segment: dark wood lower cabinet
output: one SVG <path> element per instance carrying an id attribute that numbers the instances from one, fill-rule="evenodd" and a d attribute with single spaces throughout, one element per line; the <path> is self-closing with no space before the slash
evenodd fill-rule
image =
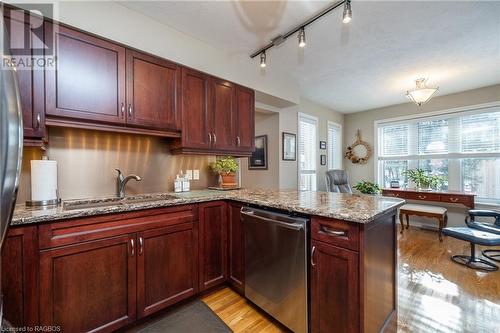
<path id="1" fill-rule="evenodd" d="M 245 258 L 244 253 L 244 236 L 240 210 L 241 210 L 242 205 L 237 203 L 228 203 L 228 260 L 229 263 L 228 268 L 228 281 L 232 288 L 241 294 L 244 294 L 244 262 Z"/>
<path id="2" fill-rule="evenodd" d="M 313 240 L 311 244 L 312 248 L 312 252 L 311 264 L 312 268 L 311 281 L 311 331 L 316 333 L 325 332 L 352 333 L 359 332 L 359 275 L 358 254 L 349 250 L 344 249 Z"/>
<path id="3" fill-rule="evenodd" d="M 41 325 L 51 326 L 55 325 L 60 326 L 63 332 L 109 332 L 125 325 L 135 320 L 136 314 L 136 259 L 137 247 L 134 240 L 136 236 L 132 234 L 54 249 L 40 252 L 40 304 L 39 308 Z"/>
<path id="4" fill-rule="evenodd" d="M 202 291 L 225 282 L 227 277 L 227 245 L 226 247 L 227 231 L 226 204 L 225 202 L 218 201 L 216 202 L 203 203 L 199 205 L 199 235 L 200 239 L 199 243 L 200 263 L 199 267 L 200 285 L 200 291 Z"/>
<path id="5" fill-rule="evenodd" d="M 138 317 L 143 317 L 173 304 L 179 301 L 194 295 L 198 292 L 198 247 L 197 222 L 191 222 L 164 228 L 156 229 L 138 233 L 137 289 Z"/>

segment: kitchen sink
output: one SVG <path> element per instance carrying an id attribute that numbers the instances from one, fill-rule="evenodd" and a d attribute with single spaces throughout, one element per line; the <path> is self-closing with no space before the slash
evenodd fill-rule
<path id="1" fill-rule="evenodd" d="M 116 197 L 97 199 L 93 199 L 73 200 L 63 201 L 62 206 L 64 210 L 72 210 L 104 207 L 121 206 L 119 205 L 136 204 L 167 200 L 174 200 L 179 199 L 173 195 L 165 194 L 156 194 L 154 195 L 136 196 L 132 196 L 121 198 Z"/>

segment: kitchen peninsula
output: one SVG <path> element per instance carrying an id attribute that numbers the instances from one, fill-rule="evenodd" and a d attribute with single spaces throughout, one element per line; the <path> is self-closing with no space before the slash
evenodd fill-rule
<path id="1" fill-rule="evenodd" d="M 60 207 L 43 210 L 17 206 L 3 255 L 14 259 L 2 261 L 3 277 L 17 292 L 5 290 L 6 316 L 15 326 L 60 325 L 64 332 L 110 331 L 132 324 L 139 319 L 206 291 L 228 284 L 239 293 L 244 294 L 244 247 L 240 211 L 243 206 L 256 206 L 310 218 L 308 266 L 310 273 L 310 332 L 377 332 L 395 330 L 397 289 L 396 278 L 396 238 L 395 225 L 396 209 L 405 202 L 397 198 L 322 192 L 247 190 L 222 192 L 203 190 L 180 194 L 163 193 L 130 197 L 67 201 Z"/>

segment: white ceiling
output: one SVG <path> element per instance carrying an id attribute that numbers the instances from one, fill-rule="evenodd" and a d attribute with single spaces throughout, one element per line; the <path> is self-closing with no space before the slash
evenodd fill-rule
<path id="1" fill-rule="evenodd" d="M 288 74 L 298 82 L 302 96 L 341 112 L 347 113 L 407 102 L 404 91 L 414 87 L 414 79 L 428 76 L 430 85 L 440 85 L 439 96 L 500 83 L 500 2 L 468 1 L 417 2 L 413 1 L 352 1 L 353 19 L 349 25 L 341 24 L 342 7 L 306 28 L 307 47 L 301 50 L 297 46 L 297 39 L 293 36 L 283 44 L 268 51 L 268 66 L 265 71 L 276 71 Z M 274 37 L 295 26 L 329 5 L 331 2 L 317 1 L 138 1 L 121 3 L 129 8 L 142 13 L 162 23 L 235 55 L 247 56 L 267 43 Z M 255 62 L 255 70 L 259 72 L 258 59 L 248 60 Z"/>

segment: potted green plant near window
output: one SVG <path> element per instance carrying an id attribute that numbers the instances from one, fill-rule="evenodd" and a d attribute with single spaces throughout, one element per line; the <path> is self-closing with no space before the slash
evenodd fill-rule
<path id="1" fill-rule="evenodd" d="M 429 191 L 433 189 L 438 190 L 446 183 L 446 178 L 443 176 L 433 175 L 429 175 L 425 170 L 417 168 L 418 169 L 411 169 L 402 173 L 405 175 L 416 185 L 419 190 Z"/>
<path id="2" fill-rule="evenodd" d="M 358 182 L 355 186 L 352 186 L 357 190 L 364 194 L 368 194 L 372 195 L 380 193 L 381 191 L 380 187 L 376 184 L 372 182 L 367 181 L 363 181 Z"/>
<path id="3" fill-rule="evenodd" d="M 221 158 L 210 164 L 210 168 L 211 168 L 213 172 L 219 175 L 219 183 L 221 187 L 236 187 L 238 184 L 236 180 L 236 172 L 238 171 L 239 167 L 235 159 L 230 156 L 226 156 L 228 157 Z"/>

